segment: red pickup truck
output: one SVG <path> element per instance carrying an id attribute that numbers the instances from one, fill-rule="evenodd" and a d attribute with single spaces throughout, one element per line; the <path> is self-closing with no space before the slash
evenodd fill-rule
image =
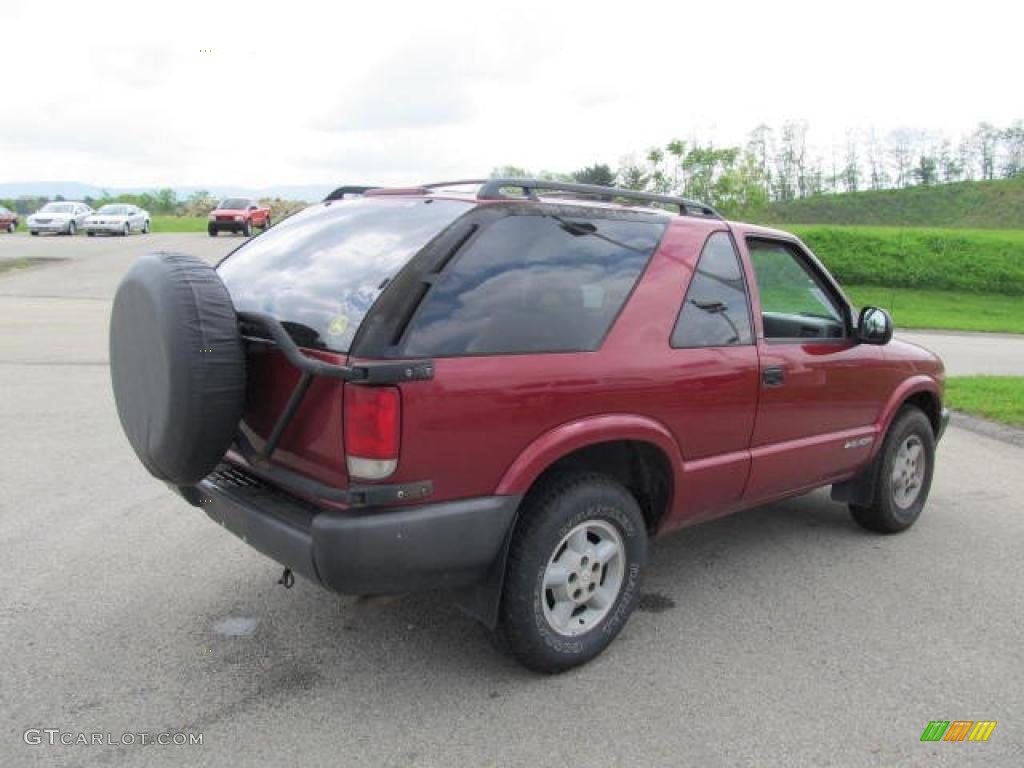
<path id="1" fill-rule="evenodd" d="M 124 430 L 146 468 L 223 527 L 285 566 L 284 585 L 296 574 L 344 594 L 380 594 L 445 589 L 527 667 L 550 673 L 593 659 L 611 642 L 637 604 L 651 541 L 678 529 L 829 485 L 860 527 L 879 533 L 903 532 L 922 515 L 934 472 L 936 445 L 947 422 L 942 362 L 925 349 L 892 338 L 892 319 L 880 308 L 855 309 L 833 277 L 798 238 L 784 232 L 726 220 L 700 202 L 627 190 L 527 179 L 489 180 L 382 190 L 316 204 L 235 250 L 215 268 L 186 254 L 156 253 L 138 260 L 122 281 L 112 308 L 110 360 L 115 398 Z M 756 585 L 770 600 L 771 584 Z"/>
<path id="2" fill-rule="evenodd" d="M 251 235 L 253 228 L 258 227 L 264 231 L 272 225 L 270 208 L 259 204 L 256 200 L 249 198 L 229 198 L 221 201 L 208 217 L 208 234 L 212 237 L 216 237 L 222 230 L 241 234 L 247 237 Z"/>

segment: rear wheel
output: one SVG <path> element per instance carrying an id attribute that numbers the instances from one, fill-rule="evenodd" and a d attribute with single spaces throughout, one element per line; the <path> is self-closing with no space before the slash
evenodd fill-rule
<path id="1" fill-rule="evenodd" d="M 150 230 L 150 224 L 149 220 L 145 220 L 141 231 L 142 234 L 148 234 Z"/>
<path id="2" fill-rule="evenodd" d="M 242 233 L 244 237 L 250 237 L 252 233 L 251 221 L 247 220 L 243 223 Z"/>
<path id="3" fill-rule="evenodd" d="M 921 514 L 928 497 L 934 469 L 935 441 L 932 425 L 926 415 L 917 407 L 907 406 L 899 412 L 890 427 L 880 454 L 873 500 L 869 506 L 850 505 L 851 514 L 857 523 L 868 530 L 885 533 L 900 532 L 910 527 Z"/>
<path id="4" fill-rule="evenodd" d="M 215 227 L 211 226 L 208 226 L 208 235 L 211 237 L 215 237 L 218 235 L 218 231 Z"/>
<path id="5" fill-rule="evenodd" d="M 130 227 L 129 223 L 126 222 L 123 227 L 121 234 L 123 236 L 128 236 L 130 233 Z"/>
<path id="6" fill-rule="evenodd" d="M 572 473 L 555 478 L 531 496 L 524 507 L 511 544 L 498 627 L 499 643 L 524 665 L 536 671 L 552 673 L 575 667 L 597 657 L 614 639 L 633 611 L 647 557 L 647 535 L 642 514 L 636 501 L 626 489 L 607 476 L 591 473 Z"/>
<path id="7" fill-rule="evenodd" d="M 66 234 L 70 236 L 74 236 L 77 231 L 77 227 L 75 221 L 71 220 L 68 225 Z"/>

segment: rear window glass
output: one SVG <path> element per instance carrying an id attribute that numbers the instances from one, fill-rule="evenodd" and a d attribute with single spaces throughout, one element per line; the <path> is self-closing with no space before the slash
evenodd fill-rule
<path id="1" fill-rule="evenodd" d="M 240 247 L 217 267 L 232 297 L 236 310 L 269 313 L 280 320 L 300 345 L 346 353 L 358 327 L 385 284 L 420 249 L 461 214 L 473 207 L 470 203 L 448 200 L 363 198 L 313 206 L 274 227 Z"/>
<path id="2" fill-rule="evenodd" d="M 250 199 L 230 198 L 222 201 L 217 205 L 218 209 L 239 210 L 247 208 L 252 202 Z"/>
<path id="3" fill-rule="evenodd" d="M 659 221 L 590 217 L 582 218 L 547 215 L 510 215 L 487 226 L 451 263 L 425 299 L 411 324 L 405 350 L 410 355 L 439 356 L 481 355 L 595 350 L 600 344 L 658 244 L 666 224 Z"/>

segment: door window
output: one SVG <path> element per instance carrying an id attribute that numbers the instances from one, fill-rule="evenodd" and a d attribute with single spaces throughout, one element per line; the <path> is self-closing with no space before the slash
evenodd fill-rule
<path id="1" fill-rule="evenodd" d="M 778 241 L 750 239 L 748 246 L 759 291 L 765 338 L 771 339 L 818 338 L 844 338 L 846 330 L 844 313 L 840 304 L 824 283 L 794 246 Z"/>
<path id="2" fill-rule="evenodd" d="M 739 258 L 731 237 L 725 232 L 716 232 L 709 237 L 704 246 L 671 337 L 671 346 L 677 348 L 719 347 L 751 344 L 753 339 L 747 290 Z"/>

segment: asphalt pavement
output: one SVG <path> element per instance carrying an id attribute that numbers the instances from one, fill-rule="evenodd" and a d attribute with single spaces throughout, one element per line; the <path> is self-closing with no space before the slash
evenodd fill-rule
<path id="1" fill-rule="evenodd" d="M 641 607 L 609 651 L 592 664 L 556 678 L 533 675 L 493 651 L 481 629 L 435 593 L 367 603 L 334 595 L 299 580 L 291 591 L 275 585 L 280 569 L 171 494 L 142 469 L 122 436 L 109 391 L 106 333 L 112 290 L 133 257 L 148 250 L 184 250 L 214 261 L 241 239 L 157 234 L 125 238 L 34 238 L 0 235 L 0 260 L 22 256 L 68 260 L 0 275 L 0 551 L 5 584 L 0 594 L 0 765 L 551 766 L 571 765 L 840 766 L 1024 766 L 1024 448 L 954 426 L 942 440 L 931 500 L 919 524 L 904 534 L 885 537 L 862 532 L 824 491 L 692 528 L 656 545 Z M 930 720 L 994 720 L 998 723 L 987 743 L 921 743 L 919 738 Z M 138 733 L 202 734 L 203 745 L 49 744 L 44 729 L 116 742 Z M 925 346 L 950 352 L 951 372 L 971 372 L 978 339 L 926 333 Z M 1024 366 L 1018 337 L 980 337 L 993 358 Z M 26 744 L 27 729 L 40 729 L 39 744 Z"/>

